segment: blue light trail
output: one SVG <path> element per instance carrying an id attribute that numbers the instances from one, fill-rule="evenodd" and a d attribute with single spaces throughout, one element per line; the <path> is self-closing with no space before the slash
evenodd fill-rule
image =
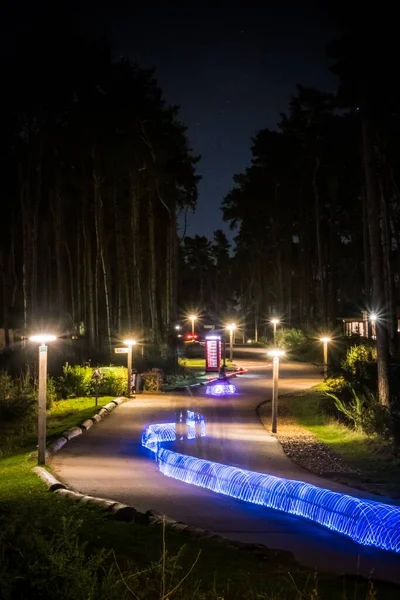
<path id="1" fill-rule="evenodd" d="M 161 447 L 161 443 L 176 440 L 176 427 L 175 423 L 149 425 L 142 435 L 142 444 L 156 453 L 160 472 L 169 477 L 247 502 L 274 509 L 310 520 L 331 530 L 346 536 L 360 544 L 400 553 L 400 507 L 388 505 L 383 503 L 361 499 L 322 488 L 300 481 L 286 479 L 242 469 L 181 454 Z M 188 439 L 206 435 L 206 428 L 204 419 L 201 415 L 188 411 L 186 422 L 186 431 Z M 181 422 L 177 424 L 180 428 L 185 424 Z"/>

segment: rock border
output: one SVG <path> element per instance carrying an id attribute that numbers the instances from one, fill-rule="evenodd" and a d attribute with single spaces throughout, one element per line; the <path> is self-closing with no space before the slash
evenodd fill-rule
<path id="1" fill-rule="evenodd" d="M 31 470 L 47 485 L 48 490 L 79 505 L 94 505 L 113 515 L 116 520 L 126 522 L 133 522 L 144 525 L 150 525 L 162 526 L 169 530 L 184 534 L 196 539 L 212 540 L 224 546 L 239 550 L 246 550 L 262 557 L 280 561 L 282 565 L 299 566 L 292 553 L 284 550 L 271 549 L 264 545 L 233 540 L 218 534 L 177 521 L 163 514 L 153 510 L 141 511 L 134 507 L 115 500 L 87 495 L 75 491 L 69 488 L 43 467 L 36 466 Z M 84 421 L 79 425 L 63 432 L 60 437 L 53 441 L 46 450 L 46 462 L 68 442 L 88 430 L 95 424 L 99 422 L 113 410 L 128 399 L 120 396 L 104 406 L 92 417 Z M 245 371 L 241 370 L 228 375 L 234 376 Z"/>

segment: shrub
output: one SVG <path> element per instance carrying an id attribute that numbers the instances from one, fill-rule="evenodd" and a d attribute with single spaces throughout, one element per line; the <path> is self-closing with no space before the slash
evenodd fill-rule
<path id="1" fill-rule="evenodd" d="M 63 375 L 59 377 L 57 384 L 58 393 L 61 398 L 69 398 L 85 396 L 89 395 L 92 382 L 92 369 L 88 366 L 79 366 L 81 365 L 72 366 L 66 363 L 63 368 Z"/>
<path id="2" fill-rule="evenodd" d="M 282 347 L 287 349 L 291 349 L 299 346 L 306 345 L 309 340 L 302 330 L 297 329 L 293 328 L 289 329 L 279 328 L 276 333 L 276 343 L 278 347 Z"/>
<path id="3" fill-rule="evenodd" d="M 0 423 L 13 421 L 19 419 L 23 419 L 31 415 L 34 409 L 36 397 L 34 388 L 30 379 L 29 370 L 25 374 L 21 375 L 19 379 L 14 379 L 5 372 L 0 374 Z"/>
<path id="4" fill-rule="evenodd" d="M 375 390 L 376 374 L 377 366 L 376 368 L 377 355 L 376 348 L 366 343 L 352 346 L 348 349 L 346 357 L 342 362 L 342 371 L 345 378 L 357 386 L 370 389 L 374 391 Z"/>
<path id="5" fill-rule="evenodd" d="M 334 394 L 326 392 L 326 395 L 334 399 L 334 405 L 336 409 L 346 423 L 356 430 L 361 430 L 369 436 L 377 435 L 384 439 L 390 439 L 394 438 L 394 420 L 389 409 L 379 404 L 375 396 L 369 392 L 362 393 L 349 386 L 351 394 L 351 399 L 341 398 Z"/>
<path id="6" fill-rule="evenodd" d="M 127 378 L 128 376 L 126 367 L 118 366 L 113 366 L 111 367 L 101 367 L 100 371 L 103 377 L 98 384 L 98 394 L 101 396 L 121 396 L 127 393 Z M 91 394 L 95 395 L 95 383 L 92 379 L 91 384 Z"/>
<path id="7" fill-rule="evenodd" d="M 337 395 L 327 392 L 326 391 L 326 395 L 332 398 L 336 407 L 337 411 L 343 415 L 351 426 L 355 429 L 362 429 L 364 403 L 365 405 L 364 397 L 356 393 L 354 389 L 352 389 L 353 397 L 351 401 L 347 403 L 340 399 Z"/>
<path id="8" fill-rule="evenodd" d="M 144 383 L 144 387 L 145 391 L 159 392 L 161 390 L 161 386 L 164 378 L 163 371 L 160 369 L 155 368 L 148 371 L 143 374 Z"/>

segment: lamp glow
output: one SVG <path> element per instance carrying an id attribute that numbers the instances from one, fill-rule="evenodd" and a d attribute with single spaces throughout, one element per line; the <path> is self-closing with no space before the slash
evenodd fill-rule
<path id="1" fill-rule="evenodd" d="M 272 318 L 274 319 L 271 319 L 271 323 L 275 325 L 280 323 L 280 320 L 276 318 Z"/>
<path id="2" fill-rule="evenodd" d="M 130 339 L 126 339 L 128 340 L 124 340 L 124 342 L 123 342 L 126 346 L 131 347 L 137 344 L 136 340 Z"/>
<path id="3" fill-rule="evenodd" d="M 267 353 L 269 356 L 276 357 L 281 357 L 285 355 L 285 353 L 283 350 L 277 349 L 272 349 L 267 352 Z"/>
<path id="4" fill-rule="evenodd" d="M 37 334 L 39 335 L 34 335 L 29 338 L 30 341 L 39 343 L 44 344 L 57 340 L 55 335 L 47 334 Z"/>
<path id="5" fill-rule="evenodd" d="M 373 323 L 375 323 L 377 320 L 377 315 L 375 313 L 371 313 L 369 317 L 369 320 Z"/>
<path id="6" fill-rule="evenodd" d="M 329 343 L 331 340 L 331 338 L 327 337 L 322 337 L 321 336 L 320 341 L 324 343 Z"/>

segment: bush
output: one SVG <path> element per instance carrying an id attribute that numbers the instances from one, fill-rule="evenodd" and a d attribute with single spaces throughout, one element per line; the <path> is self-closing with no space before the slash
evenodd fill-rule
<path id="1" fill-rule="evenodd" d="M 92 376 L 93 372 L 91 367 L 78 365 L 72 366 L 67 363 L 63 368 L 63 375 L 59 377 L 57 385 L 59 397 L 64 398 L 80 397 L 90 395 L 92 380 Z"/>
<path id="2" fill-rule="evenodd" d="M 377 353 L 375 347 L 366 343 L 352 346 L 348 349 L 346 357 L 342 362 L 341 366 L 343 375 L 346 380 L 350 381 L 353 385 L 375 391 L 376 387 L 377 369 Z"/>
<path id="3" fill-rule="evenodd" d="M 144 386 L 144 391 L 158 392 L 161 390 L 161 386 L 164 378 L 163 371 L 155 368 L 148 371 L 143 374 Z"/>
<path id="4" fill-rule="evenodd" d="M 111 367 L 101 367 L 100 372 L 103 376 L 98 385 L 98 395 L 103 396 L 121 396 L 127 393 L 127 379 L 128 375 L 126 367 L 118 366 L 113 366 Z M 95 382 L 91 379 L 91 395 L 95 395 Z"/>
<path id="5" fill-rule="evenodd" d="M 383 439 L 390 439 L 394 438 L 394 428 L 395 422 L 390 410 L 386 407 L 380 405 L 375 396 L 369 392 L 364 393 L 358 392 L 353 388 L 350 385 L 348 389 L 351 393 L 351 397 L 350 401 L 345 395 L 341 398 L 334 394 L 327 392 L 325 394 L 333 399 L 335 408 L 346 424 L 357 430 L 361 430 L 369 436 L 377 435 Z"/>
<path id="6" fill-rule="evenodd" d="M 0 424 L 10 422 L 18 419 L 20 420 L 29 416 L 33 413 L 36 399 L 34 387 L 30 380 L 29 371 L 16 380 L 5 372 L 0 374 Z"/>
<path id="7" fill-rule="evenodd" d="M 309 340 L 303 331 L 298 329 L 293 328 L 289 329 L 279 328 L 276 333 L 276 343 L 277 347 L 288 349 L 292 349 L 307 344 Z"/>

